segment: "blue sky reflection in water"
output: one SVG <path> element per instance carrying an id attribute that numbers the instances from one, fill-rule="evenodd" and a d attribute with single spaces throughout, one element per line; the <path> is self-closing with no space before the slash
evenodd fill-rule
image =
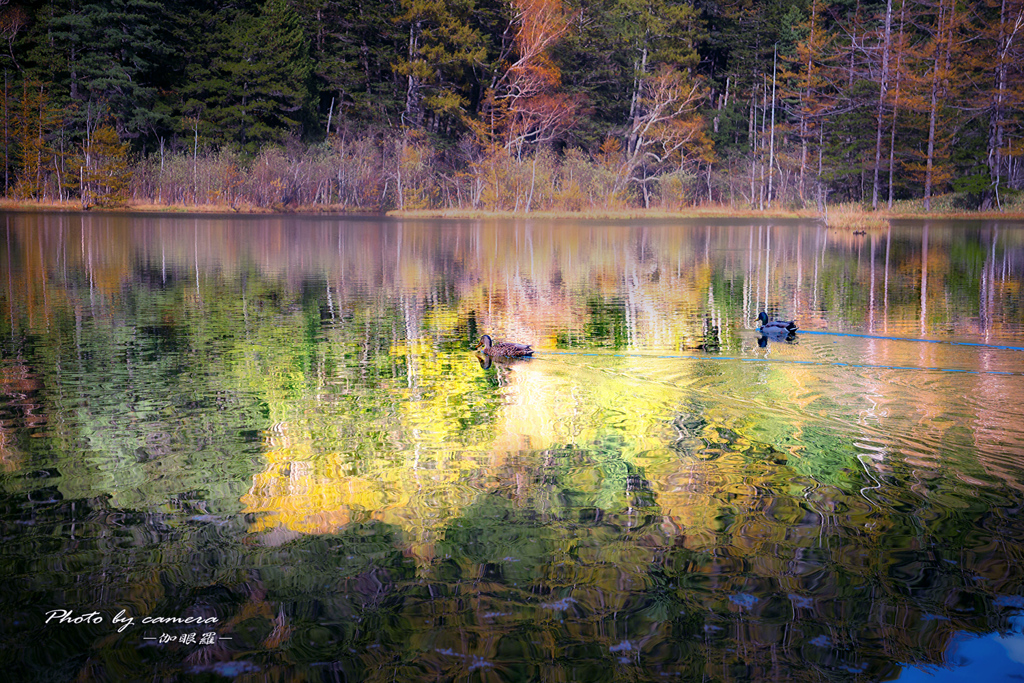
<path id="1" fill-rule="evenodd" d="M 1019 674 L 1024 587 L 1024 429 L 1019 398 L 1024 392 L 1024 226 L 1010 223 L 903 223 L 863 236 L 798 222 L 688 221 L 416 221 L 323 217 L 239 217 L 0 213 L 0 533 L 2 665 L 20 680 L 195 676 L 351 680 L 951 680 Z M 471 348 L 483 333 L 534 345 L 534 359 L 511 363 L 477 357 Z M 792 343 L 759 340 L 754 321 L 763 308 L 804 328 Z M 102 616 L 100 624 L 46 622 L 55 609 Z"/>

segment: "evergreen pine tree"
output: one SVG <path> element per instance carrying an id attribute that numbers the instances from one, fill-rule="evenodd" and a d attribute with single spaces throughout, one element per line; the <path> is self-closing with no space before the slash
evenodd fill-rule
<path id="1" fill-rule="evenodd" d="M 237 11 L 228 23 L 206 15 L 216 32 L 209 43 L 209 50 L 187 72 L 189 82 L 181 89 L 184 96 L 183 113 L 200 121 L 200 138 L 216 146 L 233 145 L 252 156 L 267 144 L 280 144 L 289 134 L 298 134 L 311 100 L 311 83 L 312 63 L 309 53 L 309 43 L 302 29 L 300 18 L 283 0 L 267 0 L 259 17 Z"/>

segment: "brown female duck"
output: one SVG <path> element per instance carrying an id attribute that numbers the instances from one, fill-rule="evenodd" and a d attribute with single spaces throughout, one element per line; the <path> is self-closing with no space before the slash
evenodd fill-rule
<path id="1" fill-rule="evenodd" d="M 530 356 L 534 353 L 530 345 L 506 341 L 493 341 L 489 335 L 483 335 L 480 341 L 475 348 L 480 350 L 486 355 L 494 357 L 499 357 L 516 358 Z"/>

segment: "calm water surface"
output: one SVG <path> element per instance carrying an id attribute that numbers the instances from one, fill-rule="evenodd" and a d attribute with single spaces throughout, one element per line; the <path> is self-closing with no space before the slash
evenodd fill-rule
<path id="1" fill-rule="evenodd" d="M 1024 674 L 1024 224 L 990 222 L 906 222 L 861 237 L 812 223 L 715 220 L 657 222 L 437 221 L 288 217 L 239 218 L 0 213 L 0 662 L 10 680 L 213 680 L 524 681 L 1003 680 Z M 472 350 L 483 333 L 534 345 L 536 357 L 517 363 L 488 362 Z M 762 309 L 802 326 L 792 342 L 759 339 L 754 318 Z"/>

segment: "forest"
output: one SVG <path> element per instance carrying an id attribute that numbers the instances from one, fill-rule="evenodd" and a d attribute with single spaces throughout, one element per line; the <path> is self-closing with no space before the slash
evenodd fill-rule
<path id="1" fill-rule="evenodd" d="M 636 208 L 677 209 L 705 205 L 760 209 L 817 209 L 839 201 L 885 211 L 909 203 L 924 209 L 995 210 L 1021 206 L 1024 171 L 1024 0 L 386 0 L 372 4 L 347 0 L 227 0 L 160 3 L 149 0 L 0 0 L 3 196 L 17 201 L 80 202 L 83 209 L 127 204 L 361 210 L 460 209 L 515 212 Z"/>

